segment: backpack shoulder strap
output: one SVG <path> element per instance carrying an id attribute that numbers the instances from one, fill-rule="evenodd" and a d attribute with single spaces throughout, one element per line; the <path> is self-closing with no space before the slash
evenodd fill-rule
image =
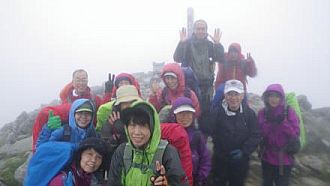
<path id="1" fill-rule="evenodd" d="M 97 104 L 96 95 L 92 93 L 91 94 L 91 98 L 89 99 L 93 105 L 95 109 L 96 107 L 97 109 Z"/>
<path id="2" fill-rule="evenodd" d="M 288 104 L 285 108 L 284 115 L 285 115 L 285 119 L 289 120 L 289 107 L 290 107 Z"/>
<path id="3" fill-rule="evenodd" d="M 161 140 L 157 148 L 157 150 L 153 158 L 153 160 L 151 165 L 149 168 L 153 170 L 154 173 L 157 173 L 155 163 L 156 165 L 156 161 L 159 161 L 162 165 L 162 160 L 164 152 L 168 144 L 168 141 L 166 140 Z M 127 174 L 129 170 L 132 166 L 132 158 L 133 150 L 131 146 L 131 145 L 128 144 L 130 143 L 126 143 L 124 151 L 124 158 L 123 156 L 124 164 L 125 174 Z"/>
<path id="4" fill-rule="evenodd" d="M 64 130 L 63 131 L 63 136 L 62 141 L 67 141 L 67 142 L 71 140 L 71 128 L 68 123 L 67 123 L 63 125 Z"/>
<path id="5" fill-rule="evenodd" d="M 191 89 L 189 87 L 185 87 L 184 92 L 184 96 L 188 98 L 191 98 Z"/>
<path id="6" fill-rule="evenodd" d="M 166 140 L 162 140 L 162 138 L 157 148 L 157 150 L 153 158 L 152 165 L 151 164 L 151 168 L 155 174 L 156 172 L 157 174 L 156 167 L 156 161 L 159 161 L 162 166 L 163 155 L 166 148 L 168 144 L 168 141 Z"/>
<path id="7" fill-rule="evenodd" d="M 129 146 L 129 143 L 126 143 L 124 150 L 124 157 L 123 155 L 124 166 L 125 174 L 127 174 L 132 164 L 132 158 L 133 150 L 130 144 Z"/>

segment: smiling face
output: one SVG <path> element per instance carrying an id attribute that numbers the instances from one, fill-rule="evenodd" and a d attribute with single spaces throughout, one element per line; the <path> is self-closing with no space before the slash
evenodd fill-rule
<path id="1" fill-rule="evenodd" d="M 199 20 L 195 22 L 194 25 L 194 33 L 196 37 L 196 38 L 201 39 L 202 39 L 206 38 L 208 34 L 207 33 L 207 26 L 206 22 L 202 20 Z"/>
<path id="2" fill-rule="evenodd" d="M 169 89 L 173 90 L 177 88 L 178 86 L 178 79 L 176 77 L 168 75 L 169 76 L 165 76 L 164 78 L 165 84 Z"/>
<path id="3" fill-rule="evenodd" d="M 244 97 L 244 94 L 243 93 L 239 93 L 235 91 L 229 91 L 229 92 L 225 94 L 225 99 L 228 105 L 229 109 L 233 111 L 237 111 L 240 107 L 240 105 Z"/>
<path id="4" fill-rule="evenodd" d="M 176 117 L 177 124 L 178 123 L 182 125 L 182 126 L 186 128 L 187 127 L 188 127 L 192 124 L 194 117 L 193 118 L 194 113 L 190 111 L 184 111 L 180 112 L 175 115 Z"/>
<path id="5" fill-rule="evenodd" d="M 136 148 L 141 149 L 147 144 L 150 138 L 151 134 L 148 123 L 141 124 L 139 123 L 135 123 L 132 121 L 130 121 L 127 128 L 129 135 L 130 138 L 132 143 Z"/>
<path id="6" fill-rule="evenodd" d="M 83 70 L 79 71 L 78 71 L 74 73 L 72 82 L 73 84 L 73 86 L 76 92 L 76 94 L 80 95 L 84 93 L 86 90 L 87 92 L 88 84 L 88 76 L 86 71 L 81 71 Z"/>
<path id="7" fill-rule="evenodd" d="M 275 92 L 270 92 L 267 97 L 267 100 L 270 106 L 274 108 L 278 106 L 280 104 L 281 100 L 281 95 L 279 93 Z"/>
<path id="8" fill-rule="evenodd" d="M 86 111 L 82 111 L 80 112 L 76 112 L 75 115 L 75 119 L 78 126 L 78 127 L 83 128 L 89 127 L 87 126 L 91 123 L 92 117 L 92 112 Z"/>
<path id="9" fill-rule="evenodd" d="M 102 163 L 102 155 L 101 155 L 96 151 L 92 148 L 88 149 L 87 149 L 82 152 L 81 157 L 80 166 L 82 169 L 83 170 L 88 173 L 92 173 L 96 171 L 100 166 Z"/>

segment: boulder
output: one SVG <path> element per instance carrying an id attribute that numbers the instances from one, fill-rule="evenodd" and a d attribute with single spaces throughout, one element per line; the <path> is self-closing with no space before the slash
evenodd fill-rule
<path id="1" fill-rule="evenodd" d="M 1 177 L 0 179 L 0 186 L 6 186 L 6 185 L 3 179 Z"/>
<path id="2" fill-rule="evenodd" d="M 18 154 L 22 154 L 27 152 L 31 150 L 32 144 L 32 136 L 28 137 L 21 140 L 16 142 L 17 143 L 11 144 L 6 144 L 1 147 L 0 148 L 0 154 L 14 155 Z"/>
<path id="3" fill-rule="evenodd" d="M 320 174 L 325 173 L 330 175 L 329 163 L 326 163 L 330 161 L 329 160 L 326 156 L 320 155 L 319 156 L 313 155 L 308 155 L 301 157 L 301 162 L 304 166 L 309 168 L 317 174 Z"/>
<path id="4" fill-rule="evenodd" d="M 26 174 L 26 170 L 28 165 L 28 163 L 30 160 L 33 154 L 31 153 L 33 152 L 30 152 L 25 155 L 28 156 L 27 160 L 19 167 L 16 169 L 15 174 L 15 180 L 22 184 L 23 184 L 24 178 Z"/>
<path id="5" fill-rule="evenodd" d="M 301 95 L 297 96 L 298 101 L 301 109 L 305 111 L 310 111 L 312 108 L 312 104 L 310 103 L 305 95 Z"/>

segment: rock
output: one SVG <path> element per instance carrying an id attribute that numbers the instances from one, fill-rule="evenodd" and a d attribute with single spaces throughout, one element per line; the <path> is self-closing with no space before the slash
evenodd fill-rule
<path id="1" fill-rule="evenodd" d="M 328 140 L 324 139 L 321 140 L 321 141 L 324 145 L 325 147 L 329 149 L 330 147 L 330 142 Z"/>
<path id="2" fill-rule="evenodd" d="M 319 179 L 314 177 L 302 177 L 300 180 L 299 184 L 296 185 L 299 186 L 297 185 L 301 186 L 329 186 L 329 183 L 326 183 Z"/>
<path id="3" fill-rule="evenodd" d="M 312 108 L 312 104 L 310 103 L 305 95 L 301 95 L 297 96 L 298 101 L 301 109 L 306 111 L 310 111 Z"/>
<path id="4" fill-rule="evenodd" d="M 29 114 L 28 116 L 27 112 L 24 111 L 16 118 L 15 123 L 20 124 L 22 123 L 29 118 Z"/>
<path id="5" fill-rule="evenodd" d="M 16 131 L 17 135 L 16 133 L 17 136 L 22 135 L 27 135 L 27 134 L 31 135 L 34 122 L 37 115 L 39 111 L 38 110 L 34 110 L 36 111 L 31 112 L 28 117 L 23 121 L 25 122 L 22 122 L 18 128 L 17 133 Z"/>
<path id="6" fill-rule="evenodd" d="M 314 155 L 308 155 L 310 156 L 305 156 L 300 159 L 302 159 L 301 162 L 304 166 L 308 167 L 314 171 L 319 174 L 323 172 L 323 170 L 327 169 L 327 166 L 326 168 L 323 160 L 318 157 Z"/>
<path id="7" fill-rule="evenodd" d="M 11 131 L 8 135 L 5 143 L 8 144 L 14 144 L 16 141 L 16 136 L 14 132 L 15 131 Z"/>
<path id="8" fill-rule="evenodd" d="M 322 120 L 330 121 L 328 120 L 330 120 L 330 108 L 317 108 L 319 109 L 315 109 L 311 111 L 315 116 L 320 117 L 321 121 Z M 329 127 L 330 125 L 330 124 L 328 121 L 328 123 L 327 123 Z"/>
<path id="9" fill-rule="evenodd" d="M 26 162 L 23 163 L 20 167 L 16 169 L 15 174 L 15 180 L 16 180 L 22 184 L 23 184 L 24 178 L 26 174 L 26 170 L 28 165 L 28 163 L 30 160 L 32 156 L 32 152 L 29 153 L 25 155 L 29 156 L 28 157 L 26 161 Z"/>
<path id="10" fill-rule="evenodd" d="M 255 111 L 256 115 L 260 109 L 264 107 L 264 103 L 261 97 L 255 94 L 249 93 L 248 94 L 248 103 L 251 109 Z"/>
<path id="11" fill-rule="evenodd" d="M 3 179 L 1 177 L 0 179 L 0 186 L 6 186 L 6 185 Z"/>
<path id="12" fill-rule="evenodd" d="M 32 146 L 31 145 L 32 139 L 32 135 L 31 137 L 22 139 L 23 140 L 18 141 L 12 145 L 6 144 L 1 147 L 0 148 L 0 154 L 5 154 L 10 155 L 21 154 L 31 150 Z"/>

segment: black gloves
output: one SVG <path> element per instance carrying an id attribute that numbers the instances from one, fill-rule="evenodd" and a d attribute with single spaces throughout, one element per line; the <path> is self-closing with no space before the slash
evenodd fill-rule
<path id="1" fill-rule="evenodd" d="M 105 93 L 112 92 L 113 86 L 114 86 L 115 74 L 110 75 L 112 74 L 111 73 L 107 74 L 109 75 L 108 77 L 108 81 L 105 82 Z"/>

